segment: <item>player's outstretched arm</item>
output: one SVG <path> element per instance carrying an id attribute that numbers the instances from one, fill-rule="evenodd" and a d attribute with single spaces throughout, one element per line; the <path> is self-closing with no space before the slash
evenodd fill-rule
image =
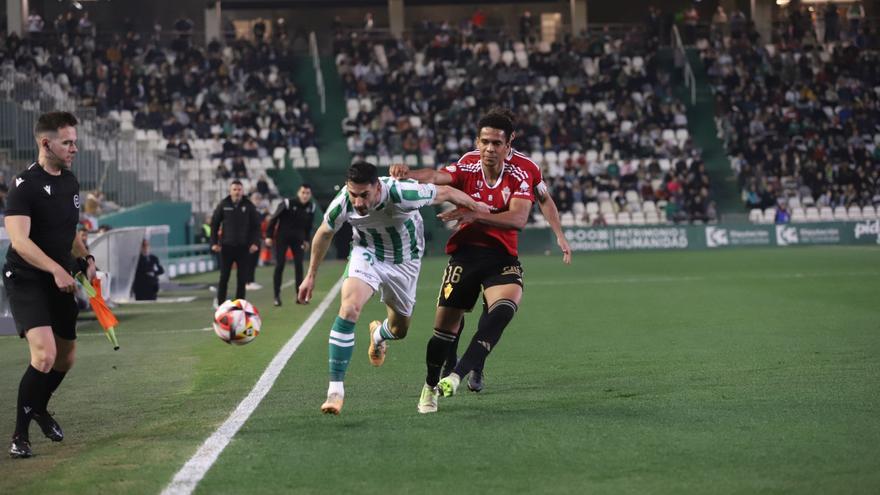
<path id="1" fill-rule="evenodd" d="M 488 214 L 491 210 L 489 206 L 483 203 L 476 201 L 464 192 L 449 186 L 437 185 L 437 192 L 433 204 L 439 204 L 448 201 L 456 205 L 476 212 L 480 212 Z"/>
<path id="2" fill-rule="evenodd" d="M 439 185 L 448 185 L 452 183 L 452 177 L 450 174 L 429 168 L 411 169 L 406 164 L 395 164 L 390 167 L 389 173 L 393 178 L 401 180 L 406 179 L 415 180 L 420 183 L 429 183 Z"/>
<path id="3" fill-rule="evenodd" d="M 525 226 L 527 222 L 532 203 L 529 199 L 515 198 L 510 201 L 509 210 L 498 213 L 488 213 L 476 212 L 461 208 L 442 213 L 437 217 L 444 221 L 448 221 L 457 220 L 460 224 L 477 222 L 501 228 L 522 230 Z"/>
<path id="4" fill-rule="evenodd" d="M 540 211 L 549 224 L 556 237 L 557 243 L 563 254 L 563 261 L 566 265 L 571 263 L 571 249 L 564 235 L 557 207 L 542 181 L 541 187 L 536 188 L 535 193 L 537 198 Z"/>
<path id="5" fill-rule="evenodd" d="M 298 289 L 298 300 L 302 303 L 307 303 L 311 300 L 318 268 L 322 262 L 331 244 L 334 232 L 327 224 L 322 222 L 321 226 L 316 231 L 311 244 L 311 252 L 309 268 L 307 273 Z"/>
<path id="6" fill-rule="evenodd" d="M 5 216 L 4 223 L 11 242 L 11 247 L 26 261 L 31 265 L 39 269 L 52 274 L 57 286 L 61 291 L 70 293 L 74 291 L 76 282 L 66 269 L 51 258 L 29 238 L 31 223 L 31 217 L 24 215 Z"/>

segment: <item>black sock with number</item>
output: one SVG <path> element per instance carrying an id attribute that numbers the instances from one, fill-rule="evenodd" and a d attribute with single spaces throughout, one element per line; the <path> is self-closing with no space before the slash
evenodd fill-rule
<path id="1" fill-rule="evenodd" d="M 49 374 L 41 372 L 32 366 L 29 365 L 22 377 L 19 388 L 16 417 L 15 438 L 29 439 L 29 425 L 34 412 L 38 412 L 39 408 L 43 405 L 47 392 L 47 381 Z"/>

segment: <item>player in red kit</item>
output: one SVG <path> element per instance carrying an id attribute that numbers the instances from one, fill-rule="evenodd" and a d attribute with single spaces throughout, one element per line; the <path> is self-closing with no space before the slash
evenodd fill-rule
<path id="1" fill-rule="evenodd" d="M 559 214 L 556 206 L 543 179 L 540 167 L 526 155 L 512 148 L 508 147 L 505 161 L 527 172 L 530 178 L 535 200 L 556 237 L 558 245 L 563 254 L 563 262 L 568 265 L 571 261 L 571 250 L 562 230 Z M 401 178 L 411 178 L 427 182 L 434 178 L 435 171 L 430 169 L 410 170 L 406 165 L 392 165 L 391 175 Z M 448 353 L 442 370 L 441 377 L 449 375 L 457 363 L 458 358 L 457 353 L 458 343 L 464 327 L 464 317 L 454 343 L 448 349 Z M 483 362 L 476 364 L 470 374 L 467 386 L 471 391 L 480 392 L 483 388 Z M 459 158 L 455 166 L 480 164 L 480 150 L 477 149 L 466 153 Z M 492 114 L 501 114 L 514 122 L 516 117 L 511 111 L 500 109 L 494 109 Z M 511 137 L 511 142 L 515 137 L 515 132 Z"/>
<path id="2" fill-rule="evenodd" d="M 554 234 L 558 245 L 563 254 L 563 262 L 569 265 L 571 261 L 571 249 L 564 235 L 558 210 L 544 182 L 540 167 L 526 155 L 509 146 L 505 161 L 527 172 L 531 179 L 531 184 L 536 202 Z M 483 390 L 483 363 L 478 363 L 471 372 L 467 384 L 470 391 L 479 392 Z M 461 331 L 456 337 L 456 343 L 450 347 L 441 376 L 447 376 L 457 364 L 458 343 L 461 337 Z M 461 156 L 456 165 L 478 164 L 480 160 L 480 149 L 468 152 Z M 515 123 L 515 115 L 508 110 L 497 109 L 492 112 L 503 114 Z M 515 132 L 511 137 L 511 142 L 515 137 Z M 465 322 L 461 322 L 462 330 Z"/>
<path id="3" fill-rule="evenodd" d="M 513 129 L 512 121 L 504 113 L 492 111 L 479 121 L 476 144 L 481 158 L 477 163 L 454 164 L 436 171 L 420 171 L 412 176 L 423 182 L 450 185 L 489 205 L 493 212 L 472 214 L 458 209 L 440 215 L 444 221 L 458 221 L 458 227 L 449 239 L 446 251 L 451 257 L 443 277 L 434 324 L 434 333 L 428 343 L 426 354 L 427 375 L 418 406 L 419 413 L 436 412 L 438 395 L 450 396 L 455 393 L 462 377 L 484 361 L 496 344 L 518 308 L 523 292 L 523 272 L 517 256 L 518 231 L 525 227 L 534 197 L 532 178 L 527 170 L 507 161 Z M 464 313 L 474 307 L 482 290 L 485 303 L 476 334 L 451 374 L 441 380 L 440 374 L 450 347 L 454 345 Z"/>

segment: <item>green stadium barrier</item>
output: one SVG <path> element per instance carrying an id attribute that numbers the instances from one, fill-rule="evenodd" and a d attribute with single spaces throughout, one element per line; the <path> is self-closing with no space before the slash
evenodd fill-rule
<path id="1" fill-rule="evenodd" d="M 865 221 L 767 225 L 720 224 L 695 226 L 687 225 L 592 227 L 571 227 L 563 229 L 573 251 L 611 251 L 677 249 L 726 249 L 739 247 L 762 246 L 785 247 L 803 245 L 880 245 L 880 220 Z M 544 238 L 544 250 L 557 249 L 552 234 L 547 230 L 528 229 L 521 234 L 521 242 L 524 252 L 535 252 L 540 249 L 540 237 Z"/>

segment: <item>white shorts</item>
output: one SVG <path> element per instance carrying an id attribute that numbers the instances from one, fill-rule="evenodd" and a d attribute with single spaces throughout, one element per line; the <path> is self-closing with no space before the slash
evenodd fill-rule
<path id="1" fill-rule="evenodd" d="M 363 281 L 380 294 L 380 300 L 399 314 L 403 316 L 411 316 L 414 308 L 420 265 L 420 260 L 407 261 L 400 264 L 395 264 L 376 261 L 375 256 L 364 248 L 356 245 L 351 252 L 345 276 L 356 278 Z"/>

